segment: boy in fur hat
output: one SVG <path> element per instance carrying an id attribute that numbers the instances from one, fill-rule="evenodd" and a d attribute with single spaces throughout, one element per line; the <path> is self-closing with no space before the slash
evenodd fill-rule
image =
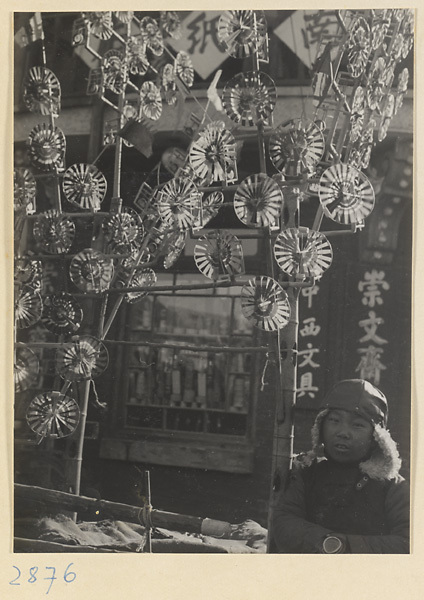
<path id="1" fill-rule="evenodd" d="M 273 528 L 277 551 L 283 553 L 409 553 L 409 488 L 406 482 L 399 474 L 401 463 L 395 444 L 386 427 L 388 411 L 387 400 L 382 392 L 366 380 L 355 379 L 342 381 L 335 385 L 326 397 L 312 429 L 313 446 L 311 451 L 299 457 L 289 479 L 287 488 L 275 510 Z"/>

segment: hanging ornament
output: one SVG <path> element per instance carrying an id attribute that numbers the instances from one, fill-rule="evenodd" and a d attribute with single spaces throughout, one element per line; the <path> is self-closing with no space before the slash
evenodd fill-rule
<path id="1" fill-rule="evenodd" d="M 395 102 L 394 113 L 395 115 L 403 104 L 403 100 L 407 90 L 409 77 L 409 72 L 407 66 L 398 74 L 397 85 L 397 90 L 395 96 Z"/>
<path id="2" fill-rule="evenodd" d="M 352 143 L 359 139 L 363 126 L 364 122 L 365 94 L 364 89 L 360 86 L 358 86 L 355 91 L 353 96 L 350 117 L 350 142 Z"/>
<path id="3" fill-rule="evenodd" d="M 306 174 L 310 174 L 314 171 L 315 166 L 323 156 L 325 143 L 323 134 L 319 127 L 312 121 L 305 119 L 294 119 L 289 122 L 281 125 L 275 129 L 271 135 L 269 145 L 270 158 L 276 169 L 285 175 L 291 177 L 297 177 Z"/>
<path id="4" fill-rule="evenodd" d="M 134 16 L 134 11 L 114 11 L 114 13 L 118 20 L 123 23 L 127 24 L 131 22 Z"/>
<path id="5" fill-rule="evenodd" d="M 351 75 L 355 78 L 359 77 L 365 70 L 371 50 L 371 36 L 368 24 L 363 17 L 358 17 L 350 29 L 347 45 L 347 53 L 348 63 L 347 68 Z"/>
<path id="6" fill-rule="evenodd" d="M 148 118 L 152 120 L 158 120 L 162 113 L 162 102 L 159 88 L 151 81 L 147 81 L 142 84 L 139 97 L 140 103 L 140 111 Z"/>
<path id="7" fill-rule="evenodd" d="M 17 283 L 30 286 L 37 291 L 41 291 L 42 279 L 42 275 L 43 273 L 41 261 L 33 260 L 28 256 L 24 257 L 16 257 L 14 263 L 14 281 Z"/>
<path id="8" fill-rule="evenodd" d="M 109 288 L 114 273 L 113 260 L 105 256 L 100 252 L 91 248 L 86 248 L 74 256 L 70 264 L 70 278 L 77 288 L 84 292 L 101 292 Z"/>
<path id="9" fill-rule="evenodd" d="M 371 110 L 380 110 L 380 103 L 383 97 L 385 87 L 386 87 L 385 79 L 386 73 L 386 63 L 385 58 L 381 57 L 376 60 L 368 78 L 366 89 L 366 94 L 368 105 Z"/>
<path id="10" fill-rule="evenodd" d="M 372 19 L 385 20 L 387 20 L 390 24 L 391 16 L 391 9 L 371 9 L 371 15 Z"/>
<path id="11" fill-rule="evenodd" d="M 32 67 L 29 72 L 24 82 L 23 100 L 28 109 L 32 112 L 39 113 L 45 116 L 58 116 L 60 110 L 61 90 L 59 81 L 52 71 L 44 67 Z"/>
<path id="12" fill-rule="evenodd" d="M 371 46 L 374 51 L 378 49 L 382 44 L 387 34 L 390 22 L 391 21 L 386 17 L 387 13 L 383 15 L 376 15 L 372 18 L 371 27 Z"/>
<path id="13" fill-rule="evenodd" d="M 98 67 L 90 69 L 88 77 L 87 88 L 86 95 L 95 95 L 102 99 L 105 91 L 103 71 L 101 67 Z"/>
<path id="14" fill-rule="evenodd" d="M 387 134 L 394 112 L 395 102 L 395 98 L 393 94 L 388 94 L 384 100 L 382 111 L 381 119 L 378 131 L 378 141 L 381 142 L 386 138 Z"/>
<path id="15" fill-rule="evenodd" d="M 405 60 L 409 53 L 412 48 L 414 41 L 414 10 L 410 9 L 406 10 L 406 14 L 402 22 L 401 31 L 403 38 L 403 42 L 401 52 L 401 56 Z"/>
<path id="16" fill-rule="evenodd" d="M 297 278 L 313 277 L 319 279 L 331 264 L 333 255 L 331 246 L 326 237 L 321 233 L 317 231 L 304 228 L 288 228 L 281 232 L 276 239 L 274 247 L 274 255 L 277 263 L 281 270 L 286 273 Z"/>
<path id="17" fill-rule="evenodd" d="M 14 169 L 14 210 L 17 211 L 23 209 L 25 210 L 26 214 L 34 214 L 35 210 L 36 190 L 36 181 L 30 170 L 23 168 Z"/>
<path id="18" fill-rule="evenodd" d="M 14 365 L 14 383 L 16 392 L 21 392 L 26 390 L 32 386 L 36 382 L 39 371 L 39 361 L 37 356 L 29 347 L 18 347 L 15 352 Z"/>
<path id="19" fill-rule="evenodd" d="M 134 201 L 134 204 L 138 210 L 142 221 L 147 220 L 153 220 L 158 218 L 157 201 L 157 197 L 158 189 L 153 189 L 150 185 L 145 182 L 144 181 L 140 188 Z"/>
<path id="20" fill-rule="evenodd" d="M 201 196 L 196 186 L 190 179 L 178 177 L 167 182 L 158 194 L 158 211 L 160 216 L 168 227 L 177 227 L 180 231 L 185 231 L 193 226 L 201 208 Z"/>
<path id="21" fill-rule="evenodd" d="M 83 16 L 74 20 L 72 26 L 72 33 L 71 37 L 72 41 L 72 46 L 82 46 L 87 44 L 89 37 L 89 23 Z"/>
<path id="22" fill-rule="evenodd" d="M 375 120 L 371 119 L 363 129 L 360 135 L 351 149 L 349 156 L 349 164 L 358 169 L 366 169 L 368 166 L 370 161 L 372 149 L 374 145 L 374 130 L 376 126 Z"/>
<path id="23" fill-rule="evenodd" d="M 164 46 L 163 37 L 156 20 L 150 17 L 144 17 L 140 22 L 140 32 L 143 39 L 147 47 L 151 50 L 154 55 L 159 56 L 163 55 Z"/>
<path id="24" fill-rule="evenodd" d="M 151 261 L 151 253 L 146 249 L 136 251 L 129 256 L 121 260 L 118 270 L 117 276 L 115 282 L 116 286 L 126 286 L 129 279 L 134 270 L 139 269 Z"/>
<path id="25" fill-rule="evenodd" d="M 163 225 L 167 226 L 162 221 L 159 227 L 151 227 L 149 230 L 149 235 L 147 241 L 146 250 L 153 259 L 157 257 L 160 253 L 161 248 L 165 237 L 165 234 L 163 229 Z"/>
<path id="26" fill-rule="evenodd" d="M 173 11 L 160 11 L 160 25 L 163 31 L 164 31 L 170 36 L 174 39 L 180 39 L 182 35 L 181 20 L 177 13 Z"/>
<path id="27" fill-rule="evenodd" d="M 144 268 L 146 269 L 136 270 L 125 287 L 132 287 L 136 288 L 141 287 L 150 287 L 154 286 L 157 280 L 156 273 L 150 268 Z M 124 295 L 124 299 L 129 303 L 135 303 L 139 301 L 148 294 L 148 290 L 142 291 L 128 292 Z"/>
<path id="28" fill-rule="evenodd" d="M 394 80 L 395 70 L 395 69 L 397 65 L 398 64 L 393 61 L 386 64 L 386 71 L 384 76 L 386 92 L 390 91 Z"/>
<path id="29" fill-rule="evenodd" d="M 241 10 L 234 10 L 230 11 L 225 11 L 220 17 L 217 28 L 217 32 L 218 40 L 228 54 L 236 58 L 244 58 L 251 56 L 261 48 L 267 35 L 267 25 L 264 13 L 263 11 Z"/>
<path id="30" fill-rule="evenodd" d="M 389 56 L 393 61 L 398 62 L 401 58 L 403 47 L 405 42 L 404 37 L 399 31 L 393 38 L 389 47 Z"/>
<path id="31" fill-rule="evenodd" d="M 95 378 L 102 374 L 106 369 L 109 361 L 109 357 L 107 349 L 101 341 L 89 335 L 77 337 L 77 338 L 60 346 L 56 353 L 56 368 L 58 373 L 63 379 L 73 382 L 79 382 Z"/>
<path id="32" fill-rule="evenodd" d="M 27 410 L 26 419 L 31 430 L 43 438 L 47 437 L 56 438 L 61 438 L 69 436 L 76 430 L 79 420 L 80 413 L 78 405 L 75 400 L 57 391 L 40 393 L 31 402 Z"/>
<path id="33" fill-rule="evenodd" d="M 35 324 L 41 317 L 43 306 L 42 300 L 40 294 L 35 289 L 30 286 L 23 286 L 20 290 L 15 300 L 14 314 L 16 327 L 20 329 L 29 327 Z"/>
<path id="34" fill-rule="evenodd" d="M 111 38 L 113 34 L 113 28 L 112 15 L 111 11 L 105 11 L 103 12 L 88 12 L 87 16 L 90 26 L 90 32 L 96 37 L 103 40 L 107 40 Z"/>
<path id="35" fill-rule="evenodd" d="M 150 67 L 149 61 L 146 55 L 146 46 L 141 36 L 132 36 L 128 38 L 127 47 L 127 59 L 129 72 L 133 75 L 144 75 Z"/>
<path id="36" fill-rule="evenodd" d="M 124 54 L 118 50 L 112 49 L 105 53 L 102 59 L 103 83 L 106 88 L 117 94 L 121 94 L 125 89 L 127 78 L 127 65 Z"/>
<path id="37" fill-rule="evenodd" d="M 404 16 L 405 12 L 405 9 L 401 9 L 403 8 L 399 9 L 389 9 L 391 14 L 391 17 L 392 21 L 398 22 L 402 20 Z"/>
<path id="38" fill-rule="evenodd" d="M 355 168 L 342 163 L 338 163 L 330 167 L 324 171 L 320 179 L 319 186 L 319 199 L 325 215 L 336 222 L 344 224 L 350 224 L 361 223 L 372 211 L 374 207 L 374 191 L 372 185 L 364 174 Z"/>
<path id="39" fill-rule="evenodd" d="M 272 278 L 264 276 L 260 276 L 250 280 L 241 290 L 241 307 L 243 315 L 252 322 L 255 327 L 268 331 L 275 331 L 284 327 L 288 324 L 290 316 L 290 304 L 286 293 L 282 287 Z"/>
<path id="40" fill-rule="evenodd" d="M 238 238 L 229 232 L 224 230 L 214 230 L 199 239 L 194 250 L 194 257 L 196 265 L 200 272 L 207 277 L 214 280 L 223 279 L 227 279 L 244 273 L 244 264 L 242 244 Z"/>
<path id="41" fill-rule="evenodd" d="M 167 237 L 165 244 L 166 250 L 165 249 L 166 256 L 164 257 L 163 264 L 165 269 L 168 269 L 172 267 L 181 254 L 185 246 L 187 238 L 187 232 L 173 231 Z"/>
<path id="42" fill-rule="evenodd" d="M 31 131 L 27 142 L 30 160 L 35 167 L 44 171 L 53 171 L 57 168 L 61 168 L 65 154 L 66 142 L 65 136 L 61 130 L 51 124 L 42 123 L 36 125 Z"/>
<path id="43" fill-rule="evenodd" d="M 113 213 L 104 220 L 103 225 L 103 230 L 110 249 L 113 253 L 122 254 L 132 253 L 139 248 L 142 242 L 144 234 L 144 230 L 142 222 L 138 213 L 134 210 L 128 207 L 124 207 L 120 213 Z"/>
<path id="44" fill-rule="evenodd" d="M 48 331 L 58 335 L 70 335 L 75 333 L 80 327 L 83 317 L 83 313 L 81 307 L 73 296 L 64 292 L 59 294 L 46 296 L 44 299 L 43 310 L 41 320 Z"/>
<path id="45" fill-rule="evenodd" d="M 164 94 L 165 100 L 168 105 L 174 105 L 176 102 L 178 97 L 178 93 L 173 64 L 167 63 L 164 67 L 162 71 L 162 76 L 161 83 Z"/>
<path id="46" fill-rule="evenodd" d="M 38 215 L 33 225 L 33 232 L 34 238 L 42 250 L 51 254 L 63 254 L 69 251 L 74 240 L 75 234 L 75 225 L 73 221 L 54 208 Z"/>
<path id="47" fill-rule="evenodd" d="M 192 87 L 194 80 L 194 70 L 191 58 L 186 52 L 180 51 L 175 58 L 174 65 L 174 71 L 177 77 L 188 87 Z"/>
<path id="48" fill-rule="evenodd" d="M 275 105 L 276 99 L 276 89 L 273 80 L 266 74 L 260 71 L 243 72 L 236 75 L 228 82 L 224 88 L 222 96 L 222 102 L 227 115 L 234 121 L 243 125 L 254 126 L 261 122 L 265 124 L 269 124 Z"/>
<path id="49" fill-rule="evenodd" d="M 201 214 L 196 222 L 196 225 L 198 229 L 205 227 L 209 222 L 209 221 L 217 215 L 221 206 L 223 205 L 224 201 L 224 196 L 223 192 L 218 191 L 211 193 L 202 199 L 202 207 Z"/>
<path id="50" fill-rule="evenodd" d="M 128 120 L 135 119 L 135 121 L 138 117 L 138 111 L 136 105 L 129 102 L 128 102 L 123 106 L 122 111 L 122 115 L 124 116 L 126 123 Z M 123 141 L 129 143 L 125 139 Z M 130 146 L 132 147 L 132 143 Z"/>
<path id="51" fill-rule="evenodd" d="M 238 186 L 234 196 L 234 209 L 236 214 L 240 221 L 246 225 L 254 227 L 272 227 L 276 225 L 282 209 L 283 201 L 283 195 L 280 187 L 274 180 L 263 173 L 259 173 L 248 177 Z"/>
<path id="52" fill-rule="evenodd" d="M 77 163 L 69 167 L 64 174 L 62 183 L 63 191 L 68 201 L 72 204 L 80 208 L 90 210 L 97 212 L 100 208 L 100 204 L 104 199 L 107 188 L 107 182 L 105 176 L 100 172 L 98 168 L 91 164 Z"/>
<path id="53" fill-rule="evenodd" d="M 199 135 L 196 141 L 191 144 L 189 152 L 189 158 L 190 164 L 198 177 L 212 182 L 223 181 L 227 183 L 234 181 L 236 170 L 236 146 L 234 137 L 221 121 L 217 121 L 209 124 Z"/>

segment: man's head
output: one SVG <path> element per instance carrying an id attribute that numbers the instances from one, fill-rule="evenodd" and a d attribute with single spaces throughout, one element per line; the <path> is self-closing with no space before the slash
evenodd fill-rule
<path id="1" fill-rule="evenodd" d="M 373 443 L 374 425 L 386 426 L 387 418 L 387 402 L 385 396 L 377 388 L 367 381 L 359 379 L 339 381 L 330 391 L 325 398 L 321 407 L 326 413 L 321 424 L 321 440 L 324 444 L 325 452 L 327 456 L 339 462 L 359 462 L 367 458 L 370 453 Z"/>
<path id="2" fill-rule="evenodd" d="M 395 443 L 386 427 L 388 412 L 387 402 L 383 393 L 367 381 L 359 379 L 342 380 L 334 386 L 323 400 L 311 431 L 312 437 L 312 449 L 295 462 L 300 465 L 307 466 L 313 461 L 322 457 L 323 453 L 339 462 L 358 462 L 360 470 L 371 478 L 381 480 L 390 479 L 398 475 L 402 463 Z"/>
<path id="3" fill-rule="evenodd" d="M 377 388 L 366 380 L 360 379 L 351 379 L 338 382 L 325 397 L 321 406 L 321 410 L 326 409 L 338 409 L 351 412 L 362 417 L 374 425 L 386 426 L 388 414 L 388 407 L 385 395 Z"/>
<path id="4" fill-rule="evenodd" d="M 325 453 L 328 457 L 338 462 L 358 462 L 368 458 L 373 442 L 373 436 L 374 428 L 370 421 L 355 413 L 355 412 L 339 409 L 330 409 L 324 418 L 321 427 L 321 438 L 324 445 Z"/>

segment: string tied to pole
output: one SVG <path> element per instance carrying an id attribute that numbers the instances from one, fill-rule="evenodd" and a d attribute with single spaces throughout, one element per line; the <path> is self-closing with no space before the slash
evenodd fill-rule
<path id="1" fill-rule="evenodd" d="M 269 384 L 267 383 L 269 382 L 265 381 L 265 378 L 269 363 L 275 361 L 271 361 L 269 352 L 266 353 L 266 358 L 260 381 L 260 392 L 264 391 L 265 386 Z"/>

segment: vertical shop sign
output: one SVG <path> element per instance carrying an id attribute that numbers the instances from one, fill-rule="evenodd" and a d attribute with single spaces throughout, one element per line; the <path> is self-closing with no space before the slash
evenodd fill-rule
<path id="1" fill-rule="evenodd" d="M 360 377 L 378 385 L 380 384 L 382 374 L 387 368 L 383 358 L 385 346 L 388 342 L 383 335 L 381 330 L 385 322 L 379 313 L 379 308 L 384 306 L 384 293 L 390 289 L 390 285 L 385 278 L 385 271 L 373 269 L 370 271 L 366 270 L 363 277 L 358 284 L 358 290 L 362 293 L 361 304 L 371 310 L 364 311 L 363 317 L 359 319 L 358 325 L 362 332 L 359 338 L 360 347 L 356 350 L 359 355 L 359 361 L 356 367 L 356 371 Z"/>
<path id="2" fill-rule="evenodd" d="M 316 370 L 320 368 L 320 339 L 321 327 L 318 323 L 314 308 L 314 299 L 321 288 L 317 285 L 305 288 L 302 288 L 301 295 L 305 301 L 306 307 L 302 311 L 306 316 L 300 320 L 299 333 L 299 342 L 298 361 L 299 381 L 297 397 L 300 398 L 307 396 L 313 400 L 319 389 L 316 383 Z"/>

